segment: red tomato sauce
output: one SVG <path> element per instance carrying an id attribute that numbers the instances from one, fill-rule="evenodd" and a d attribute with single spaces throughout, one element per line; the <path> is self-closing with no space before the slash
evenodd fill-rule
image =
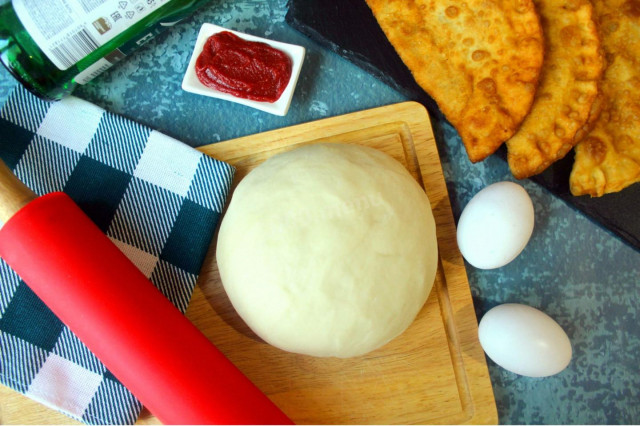
<path id="1" fill-rule="evenodd" d="M 292 69 L 292 61 L 285 53 L 262 42 L 254 42 L 245 40 L 228 31 L 224 31 L 213 35 L 206 41 L 202 52 L 196 62 L 195 69 L 198 79 L 206 86 L 237 97 L 258 101 L 273 103 L 279 99 L 286 87 L 291 77 Z"/>

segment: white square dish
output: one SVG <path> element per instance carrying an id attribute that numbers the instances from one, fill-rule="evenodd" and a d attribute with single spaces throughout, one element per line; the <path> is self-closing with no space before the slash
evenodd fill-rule
<path id="1" fill-rule="evenodd" d="M 191 58 L 182 82 L 182 89 L 188 92 L 225 100 L 241 104 L 273 114 L 283 116 L 287 114 L 305 55 L 305 47 L 274 41 L 231 30 L 209 23 L 204 23 L 201 28 L 197 38 Z M 263 42 L 287 54 L 292 59 L 292 72 L 288 85 L 278 100 L 272 103 L 255 101 L 234 96 L 206 86 L 200 82 L 195 71 L 195 63 L 202 50 L 205 43 L 210 36 L 223 31 L 228 31 L 248 41 Z"/>

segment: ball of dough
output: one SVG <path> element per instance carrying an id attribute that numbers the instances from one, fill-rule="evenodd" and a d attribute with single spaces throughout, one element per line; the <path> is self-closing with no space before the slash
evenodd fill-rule
<path id="1" fill-rule="evenodd" d="M 434 220 L 427 195 L 402 165 L 382 152 L 364 146 L 341 144 L 314 144 L 274 156 L 250 172 L 238 185 L 220 227 L 216 255 L 222 282 L 230 300 L 240 316 L 255 333 L 267 342 L 286 351 L 322 357 L 331 356 L 345 358 L 364 354 L 382 346 L 403 332 L 412 322 L 426 301 L 434 282 L 437 265 L 437 246 Z"/>

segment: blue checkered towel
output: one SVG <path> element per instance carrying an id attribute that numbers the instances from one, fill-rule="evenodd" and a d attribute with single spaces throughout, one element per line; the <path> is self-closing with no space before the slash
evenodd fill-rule
<path id="1" fill-rule="evenodd" d="M 65 191 L 155 285 L 184 313 L 187 307 L 202 263 L 227 196 L 234 171 L 230 165 L 213 159 L 160 133 L 103 110 L 81 99 L 70 97 L 56 103 L 43 102 L 19 86 L 11 95 L 0 111 L 0 156 L 21 180 L 39 194 L 55 191 Z M 133 424 L 140 413 L 141 405 L 82 343 L 52 313 L 4 262 L 0 259 L 0 382 L 74 418 L 90 424 Z"/>

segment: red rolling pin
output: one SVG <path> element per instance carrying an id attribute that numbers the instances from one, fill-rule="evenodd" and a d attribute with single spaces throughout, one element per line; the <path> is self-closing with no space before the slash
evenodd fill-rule
<path id="1" fill-rule="evenodd" d="M 0 255 L 42 300 L 87 346 L 124 385 L 164 424 L 292 424 L 291 420 L 281 411 L 226 358 L 204 335 L 183 316 L 64 193 L 52 193 L 39 198 L 18 180 L 4 164 L 0 162 L 0 219 L 5 224 L 0 231 Z"/>

